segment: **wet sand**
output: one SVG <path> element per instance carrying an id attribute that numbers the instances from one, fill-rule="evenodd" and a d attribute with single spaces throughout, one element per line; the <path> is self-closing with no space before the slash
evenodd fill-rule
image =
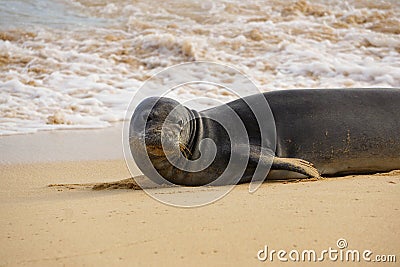
<path id="1" fill-rule="evenodd" d="M 371 250 L 375 254 L 396 254 L 399 262 L 400 238 L 400 172 L 393 172 L 388 175 L 369 175 L 327 179 L 319 181 L 290 183 L 266 182 L 253 194 L 248 193 L 248 184 L 239 185 L 224 198 L 212 204 L 199 208 L 178 208 L 165 205 L 149 197 L 144 191 L 123 189 L 94 191 L 89 187 L 48 187 L 49 184 L 111 182 L 131 177 L 122 158 L 108 159 L 98 151 L 97 160 L 65 160 L 60 156 L 51 161 L 29 163 L 25 161 L 8 163 L 3 158 L 0 167 L 0 211 L 2 215 L 0 222 L 0 266 L 103 266 L 107 265 L 130 266 L 157 266 L 161 263 L 167 266 L 203 266 L 208 265 L 217 266 L 280 265 L 278 259 L 262 263 L 257 260 L 257 252 L 266 245 L 271 249 L 288 251 L 310 249 L 318 251 L 331 247 L 337 250 L 336 241 L 340 238 L 347 239 L 348 249 Z M 189 197 L 194 197 L 192 190 L 156 189 L 161 193 L 185 194 Z M 73 142 L 74 131 L 59 133 L 59 138 Z M 37 135 L 21 135 L 19 140 L 40 140 Z M 47 148 L 53 151 L 56 143 L 48 141 Z M 27 147 L 24 151 L 35 158 L 35 153 Z M 331 265 L 331 261 L 326 259 L 322 264 Z M 14 139 L 14 146 L 21 144 Z M 13 149 L 13 144 L 9 144 L 8 149 Z M 288 262 L 292 266 L 300 263 Z M 386 265 L 395 266 L 394 262 Z M 361 261 L 357 266 L 365 264 Z M 349 267 L 355 263 L 347 263 Z M 38 151 L 37 158 L 41 157 Z"/>

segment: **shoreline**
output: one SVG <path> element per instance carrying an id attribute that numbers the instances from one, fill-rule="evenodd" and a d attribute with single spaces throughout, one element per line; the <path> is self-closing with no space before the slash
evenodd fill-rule
<path id="1" fill-rule="evenodd" d="M 124 159 L 122 141 L 123 122 L 115 123 L 110 127 L 97 129 L 75 129 L 61 130 L 39 131 L 34 133 L 0 136 L 0 148 L 3 153 L 0 157 L 0 165 L 5 164 L 28 163 L 58 162 L 69 161 L 102 160 Z"/>

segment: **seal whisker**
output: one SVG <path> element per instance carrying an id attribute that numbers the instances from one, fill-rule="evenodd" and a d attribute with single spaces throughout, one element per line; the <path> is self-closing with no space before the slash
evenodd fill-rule
<path id="1" fill-rule="evenodd" d="M 188 157 L 187 153 L 190 155 L 192 155 L 191 151 L 190 151 L 186 145 L 181 142 L 179 142 L 180 151 L 183 152 L 186 158 Z"/>

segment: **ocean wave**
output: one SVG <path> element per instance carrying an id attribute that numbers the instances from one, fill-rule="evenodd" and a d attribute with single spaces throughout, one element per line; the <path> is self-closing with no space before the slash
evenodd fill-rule
<path id="1" fill-rule="evenodd" d="M 276 1 L 261 2 L 225 1 L 138 1 L 134 4 L 130 1 L 83 0 L 47 2 L 47 10 L 58 10 L 60 16 L 55 19 L 50 12 L 32 12 L 35 19 L 19 17 L 21 9 L 27 10 L 39 0 L 15 1 L 14 12 L 11 4 L 0 3 L 0 16 L 7 14 L 7 20 L 0 23 L 0 135 L 33 132 L 41 130 L 108 127 L 112 122 L 123 120 L 130 100 L 145 80 L 166 67 L 189 61 L 213 61 L 234 66 L 249 77 L 262 91 L 293 88 L 382 87 L 400 87 L 400 5 L 395 1 Z M 204 96 L 224 102 L 235 98 L 221 88 L 183 87 L 170 94 L 175 98 L 187 100 Z M 213 103 L 202 100 L 200 107 L 206 107 Z M 10 27 L 13 15 L 17 23 Z M 199 79 L 207 77 L 199 73 Z"/>

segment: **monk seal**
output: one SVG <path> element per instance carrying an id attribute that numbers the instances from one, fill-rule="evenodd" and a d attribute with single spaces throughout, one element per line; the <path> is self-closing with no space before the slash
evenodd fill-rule
<path id="1" fill-rule="evenodd" d="M 249 96 L 212 108 L 198 112 L 190 109 L 171 99 L 154 97 L 145 99 L 139 104 L 134 112 L 130 123 L 129 138 L 132 155 L 141 171 L 152 180 L 152 170 L 156 170 L 166 180 L 175 184 L 190 186 L 199 186 L 208 184 L 218 178 L 227 166 L 231 155 L 229 135 L 223 127 L 213 120 L 208 119 L 211 115 L 222 120 L 230 120 L 227 109 L 233 110 L 243 122 L 248 135 L 250 155 L 244 171 L 238 183 L 250 182 L 258 164 L 270 164 L 272 170 L 264 175 L 269 179 L 276 179 L 330 176 L 383 172 L 400 168 L 400 89 L 298 89 L 273 91 Z M 190 161 L 201 156 L 199 145 L 200 140 L 209 138 L 215 142 L 217 151 L 214 161 L 206 168 L 200 171 L 191 172 L 180 169 L 171 164 L 166 154 L 180 153 Z M 276 128 L 276 136 L 266 136 L 262 143 L 259 124 L 248 104 L 256 103 L 263 97 L 268 103 L 273 115 L 274 124 Z M 162 148 L 162 136 L 169 147 L 177 149 Z M 144 156 L 150 159 L 152 166 L 143 161 Z M 170 116 L 171 110 L 175 110 L 174 114 Z"/>

